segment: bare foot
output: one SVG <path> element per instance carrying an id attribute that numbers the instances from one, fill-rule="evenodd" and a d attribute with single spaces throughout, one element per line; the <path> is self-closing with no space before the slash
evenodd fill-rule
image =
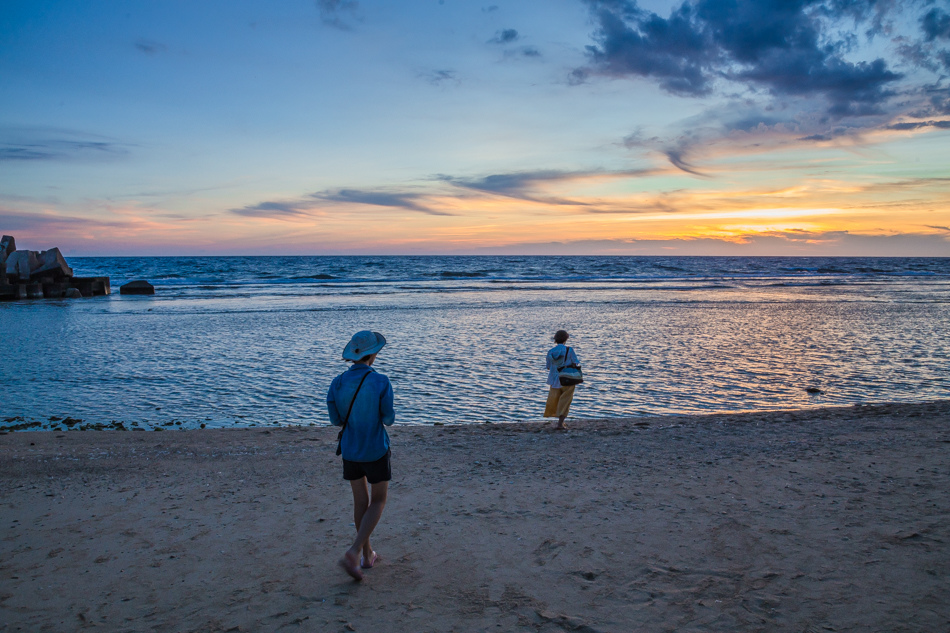
<path id="1" fill-rule="evenodd" d="M 362 556 L 360 560 L 360 567 L 363 569 L 368 569 L 372 568 L 379 558 L 376 552 L 372 551 L 369 556 Z"/>
<path id="2" fill-rule="evenodd" d="M 349 575 L 356 580 L 360 582 L 363 578 L 363 575 L 359 567 L 356 555 L 348 552 L 338 561 L 338 565 Z"/>

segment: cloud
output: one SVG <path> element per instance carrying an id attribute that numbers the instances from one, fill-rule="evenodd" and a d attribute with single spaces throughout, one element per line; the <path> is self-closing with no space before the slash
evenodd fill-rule
<path id="1" fill-rule="evenodd" d="M 297 220 L 323 214 L 319 211 L 328 205 L 326 203 L 351 205 L 356 204 L 400 209 L 432 215 L 453 215 L 449 213 L 428 207 L 420 202 L 424 198 L 423 194 L 380 190 L 339 189 L 313 193 L 298 199 L 275 201 L 264 201 L 256 204 L 229 210 L 234 214 L 246 217 L 288 220 Z"/>
<path id="2" fill-rule="evenodd" d="M 546 171 L 520 172 L 491 175 L 479 178 L 460 178 L 444 175 L 439 175 L 438 179 L 460 188 L 521 200 L 556 205 L 586 205 L 587 203 L 574 200 L 539 194 L 536 190 L 539 184 L 573 180 L 589 175 L 589 172 L 568 172 L 553 170 Z"/>
<path id="3" fill-rule="evenodd" d="M 505 173 L 473 178 L 462 178 L 441 174 L 435 177 L 437 180 L 448 183 L 456 187 L 472 191 L 546 205 L 583 207 L 586 212 L 597 213 L 609 213 L 618 212 L 611 208 L 601 209 L 597 200 L 585 200 L 577 198 L 567 198 L 546 194 L 544 190 L 546 185 L 554 185 L 576 181 L 599 179 L 640 178 L 657 172 L 652 169 L 615 171 L 599 170 L 575 171 L 547 170 Z M 626 208 L 625 213 L 632 212 Z"/>
<path id="4" fill-rule="evenodd" d="M 587 47 L 591 65 L 573 72 L 575 83 L 596 74 L 618 77 L 636 76 L 652 79 L 670 94 L 698 97 L 708 95 L 733 83 L 757 92 L 763 90 L 775 97 L 797 96 L 823 99 L 830 116 L 862 116 L 880 113 L 883 103 L 895 93 L 893 86 L 904 76 L 892 70 L 882 57 L 851 61 L 855 54 L 853 38 L 837 30 L 844 18 L 871 23 L 867 32 L 873 34 L 886 29 L 882 14 L 873 1 L 801 0 L 794 2 L 765 2 L 758 0 L 688 0 L 672 10 L 668 19 L 639 7 L 634 0 L 586 0 L 594 16 L 596 45 Z"/>
<path id="5" fill-rule="evenodd" d="M 167 47 L 163 44 L 158 42 L 146 39 L 139 39 L 134 44 L 135 48 L 147 55 L 155 55 L 166 51 Z"/>
<path id="6" fill-rule="evenodd" d="M 950 15 L 937 8 L 933 8 L 924 15 L 921 19 L 921 27 L 925 34 L 928 41 L 933 41 L 936 39 L 946 39 L 950 40 Z"/>
<path id="7" fill-rule="evenodd" d="M 491 43 L 504 45 L 512 43 L 519 39 L 518 31 L 514 29 L 504 29 L 499 31 L 487 42 Z"/>
<path id="8" fill-rule="evenodd" d="M 421 72 L 419 75 L 429 83 L 433 85 L 441 85 L 447 82 L 456 84 L 460 83 L 454 70 L 442 69 Z"/>
<path id="9" fill-rule="evenodd" d="M 176 222 L 166 223 L 155 220 L 156 214 L 149 209 L 127 208 L 110 208 L 106 202 L 98 201 L 93 208 L 87 208 L 88 212 L 101 216 L 85 217 L 65 214 L 44 209 L 31 212 L 0 207 L 0 225 L 5 233 L 23 233 L 32 240 L 56 246 L 55 241 L 64 237 L 68 240 L 75 239 L 84 239 L 89 236 L 105 238 L 160 230 L 164 228 L 173 229 L 194 220 L 189 218 L 182 219 L 174 218 Z M 20 240 L 21 244 L 21 248 L 27 246 L 26 242 Z"/>
<path id="10" fill-rule="evenodd" d="M 707 176 L 701 172 L 686 160 L 687 147 L 680 148 L 666 148 L 663 152 L 668 159 L 670 163 L 679 169 L 687 173 L 698 176 Z"/>
<path id="11" fill-rule="evenodd" d="M 232 213 L 247 217 L 279 219 L 290 219 L 309 216 L 308 209 L 314 206 L 312 201 L 292 201 L 288 202 L 266 201 L 257 204 L 230 210 Z"/>
<path id="12" fill-rule="evenodd" d="M 941 129 L 950 129 L 950 120 L 930 120 L 932 121 L 912 122 L 900 123 L 889 125 L 887 129 L 903 131 L 931 127 Z"/>
<path id="13" fill-rule="evenodd" d="M 517 198 L 525 198 L 529 189 L 539 182 L 556 181 L 577 177 L 578 172 L 567 172 L 555 170 L 543 170 L 544 171 L 506 173 L 490 175 L 485 177 L 469 179 L 443 175 L 438 176 L 438 179 L 452 184 L 459 187 Z"/>
<path id="14" fill-rule="evenodd" d="M 45 214 L 25 213 L 0 209 L 0 224 L 3 228 L 4 233 L 11 234 L 17 231 L 35 232 L 61 229 L 80 230 L 115 225 L 76 217 Z"/>
<path id="15" fill-rule="evenodd" d="M 432 215 L 452 215 L 449 213 L 432 209 L 418 202 L 423 196 L 419 194 L 409 193 L 399 193 L 375 190 L 340 189 L 334 192 L 324 192 L 311 195 L 315 199 L 338 202 L 387 207 L 400 208 Z"/>
<path id="16" fill-rule="evenodd" d="M 608 178 L 641 177 L 655 173 L 655 170 L 635 170 L 615 171 L 597 170 L 575 171 L 549 170 L 538 170 L 536 171 L 504 173 L 475 178 L 461 178 L 443 174 L 436 176 L 436 179 L 458 187 L 520 199 L 533 199 L 530 194 L 539 184 L 572 181 L 593 178 Z"/>
<path id="17" fill-rule="evenodd" d="M 359 3 L 355 0 L 316 0 L 316 5 L 320 13 L 321 19 L 325 25 L 342 30 L 350 31 L 353 27 L 352 22 L 359 22 L 359 17 L 358 13 Z"/>
<path id="18" fill-rule="evenodd" d="M 533 46 L 523 46 L 512 49 L 508 49 L 503 53 L 506 58 L 518 57 L 537 58 L 542 56 L 541 50 Z"/>
<path id="19" fill-rule="evenodd" d="M 127 146 L 106 138 L 73 131 L 51 128 L 11 128 L 0 128 L 0 162 L 7 161 L 89 160 L 102 160 L 120 157 L 128 154 Z"/>

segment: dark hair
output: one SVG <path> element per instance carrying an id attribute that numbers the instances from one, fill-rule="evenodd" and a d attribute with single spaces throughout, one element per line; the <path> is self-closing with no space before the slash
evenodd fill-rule
<path id="1" fill-rule="evenodd" d="M 569 336 L 568 332 L 564 330 L 558 330 L 554 336 L 554 341 L 559 344 L 563 344 L 568 340 Z"/>
<path id="2" fill-rule="evenodd" d="M 366 362 L 374 355 L 372 354 L 368 355 L 367 355 L 361 358 L 356 362 Z"/>

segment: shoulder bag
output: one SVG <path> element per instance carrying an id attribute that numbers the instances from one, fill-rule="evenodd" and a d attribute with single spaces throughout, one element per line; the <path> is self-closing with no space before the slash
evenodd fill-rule
<path id="1" fill-rule="evenodd" d="M 579 365 L 572 363 L 568 365 L 567 363 L 571 348 L 567 346 L 564 361 L 565 365 L 558 367 L 558 380 L 562 386 L 573 386 L 584 382 L 583 374 Z"/>

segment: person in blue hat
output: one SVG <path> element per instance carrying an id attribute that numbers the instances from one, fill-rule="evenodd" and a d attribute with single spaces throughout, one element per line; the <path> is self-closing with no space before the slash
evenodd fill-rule
<path id="1" fill-rule="evenodd" d="M 370 542 L 370 536 L 380 520 L 387 499 L 388 485 L 391 479 L 390 442 L 385 426 L 391 426 L 395 420 L 392 386 L 388 378 L 372 369 L 373 363 L 386 341 L 382 334 L 366 330 L 357 332 L 345 347 L 342 355 L 344 359 L 353 362 L 352 366 L 333 380 L 327 394 L 328 413 L 332 424 L 341 427 L 338 450 L 343 460 L 343 478 L 350 481 L 354 502 L 354 519 L 357 535 L 352 545 L 340 560 L 339 565 L 356 580 L 363 580 L 363 569 L 370 569 L 379 559 Z"/>

